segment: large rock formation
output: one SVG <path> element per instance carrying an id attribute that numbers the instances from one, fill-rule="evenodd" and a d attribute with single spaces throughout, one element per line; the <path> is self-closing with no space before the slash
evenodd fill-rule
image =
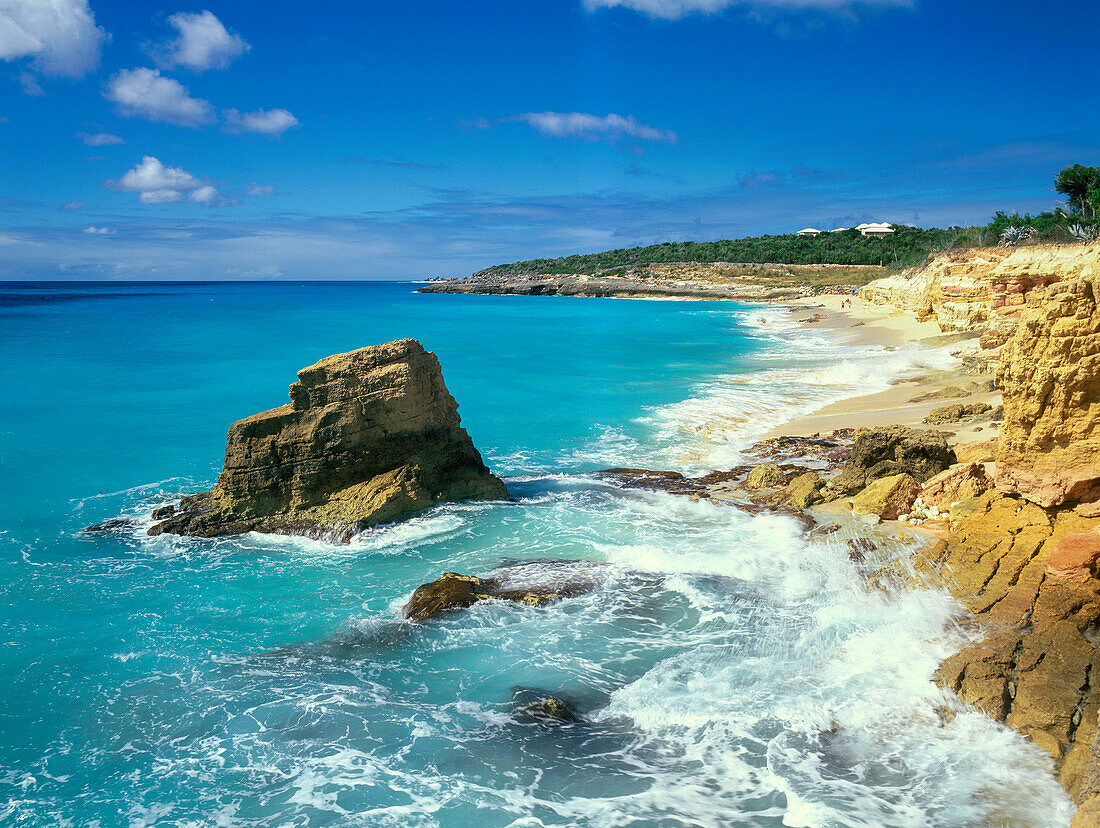
<path id="1" fill-rule="evenodd" d="M 1002 491 L 1015 492 L 1045 507 L 1076 502 L 1083 513 L 1100 514 L 1100 273 L 1052 285 L 1041 299 L 1037 297 L 1029 305 L 1011 341 L 1003 349 L 1000 379 L 1004 393 L 1004 422 L 996 443 L 996 483 Z"/>
<path id="2" fill-rule="evenodd" d="M 904 473 L 911 475 L 921 483 L 955 463 L 956 459 L 943 433 L 932 430 L 921 430 L 900 426 L 886 426 L 868 430 L 856 436 L 847 465 L 833 481 L 830 488 L 842 495 L 855 493 L 877 479 Z"/>
<path id="3" fill-rule="evenodd" d="M 964 700 L 1016 729 L 1053 755 L 1063 786 L 1077 799 L 1088 793 L 1082 785 L 1097 730 L 1097 715 L 1100 709 L 1100 654 L 1095 643 L 1100 621 L 1100 582 L 1080 538 L 1092 536 L 1100 525 L 1100 519 L 1082 517 L 1067 509 L 1050 512 L 1021 499 L 992 490 L 957 508 L 962 517 L 953 524 L 951 535 L 933 549 L 923 567 L 928 574 L 937 573 L 972 614 L 986 635 L 944 662 L 937 672 L 937 680 Z"/>
<path id="4" fill-rule="evenodd" d="M 1095 245 L 1057 245 L 1045 244 L 1013 248 L 972 248 L 942 253 L 924 265 L 872 282 L 861 289 L 860 296 L 868 303 L 890 305 L 916 313 L 920 319 L 935 321 L 945 331 L 981 332 L 981 346 L 992 350 L 1004 344 L 1014 331 L 1027 298 L 1035 291 L 1062 280 L 1090 274 L 1100 274 L 1100 248 Z"/>
<path id="5" fill-rule="evenodd" d="M 507 497 L 505 485 L 490 473 L 460 422 L 456 403 L 445 387 L 438 359 L 414 340 L 406 339 L 327 357 L 298 372 L 299 380 L 290 386 L 291 403 L 238 421 L 229 428 L 224 466 L 213 491 L 186 497 L 167 519 L 149 529 L 149 534 L 173 533 L 208 537 L 254 531 L 336 537 L 345 540 L 363 528 L 405 518 L 442 501 Z"/>

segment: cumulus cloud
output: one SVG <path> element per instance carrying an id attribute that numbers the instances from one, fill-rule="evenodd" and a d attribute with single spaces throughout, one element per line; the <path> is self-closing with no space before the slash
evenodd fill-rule
<path id="1" fill-rule="evenodd" d="M 603 116 L 574 112 L 570 113 L 543 112 L 539 113 L 525 113 L 509 116 L 500 120 L 526 123 L 544 135 L 555 137 L 581 138 L 588 140 L 608 140 L 613 141 L 628 137 L 642 140 L 675 143 L 679 138 L 672 130 L 655 128 L 638 122 L 633 116 L 623 116 L 613 113 Z"/>
<path id="2" fill-rule="evenodd" d="M 119 71 L 109 81 L 105 97 L 116 104 L 121 115 L 128 117 L 137 117 L 184 126 L 195 127 L 208 123 L 214 119 L 214 109 L 208 101 L 191 97 L 187 88 L 175 80 L 162 76 L 158 70 L 146 68 Z"/>
<path id="3" fill-rule="evenodd" d="M 107 133 L 99 133 L 91 134 L 84 132 L 78 132 L 74 135 L 81 140 L 87 146 L 101 146 L 123 144 L 125 140 L 118 136 Z"/>
<path id="4" fill-rule="evenodd" d="M 735 6 L 758 10 L 806 10 L 810 9 L 829 10 L 850 9 L 857 6 L 911 6 L 914 0 L 584 0 L 585 8 L 590 11 L 606 8 L 620 7 L 640 12 L 652 18 L 677 19 L 692 14 L 713 14 Z"/>
<path id="5" fill-rule="evenodd" d="M 297 118 L 286 109 L 278 108 L 270 110 L 257 110 L 252 112 L 242 113 L 235 109 L 229 109 L 222 112 L 226 130 L 232 132 L 250 132 L 273 136 L 279 135 L 288 129 L 299 125 Z"/>
<path id="6" fill-rule="evenodd" d="M 97 25 L 86 0 L 0 0 L 0 60 L 10 61 L 30 58 L 33 69 L 44 75 L 81 78 L 98 65 L 101 47 L 107 36 L 105 31 Z M 34 88 L 37 84 L 29 84 L 24 80 L 24 87 Z"/>
<path id="7" fill-rule="evenodd" d="M 246 195 L 251 197 L 264 196 L 269 196 L 274 195 L 274 187 L 271 185 L 261 185 L 255 182 L 251 182 L 246 191 Z"/>
<path id="8" fill-rule="evenodd" d="M 103 227 L 89 226 L 83 230 L 83 233 L 91 235 L 108 235 L 113 232 L 109 227 Z"/>
<path id="9" fill-rule="evenodd" d="M 176 29 L 178 36 L 173 40 L 153 48 L 153 54 L 157 64 L 163 68 L 182 67 L 198 72 L 210 69 L 225 69 L 232 61 L 246 52 L 251 47 L 239 35 L 229 32 L 218 18 L 208 10 L 197 13 L 182 12 L 171 15 L 167 21 Z"/>
<path id="10" fill-rule="evenodd" d="M 179 167 L 166 166 L 154 156 L 145 156 L 141 163 L 126 172 L 119 179 L 104 182 L 108 188 L 123 192 L 137 193 L 140 201 L 146 204 L 160 204 L 187 201 L 213 206 L 227 206 L 237 203 L 232 199 L 225 197 L 214 187 Z"/>

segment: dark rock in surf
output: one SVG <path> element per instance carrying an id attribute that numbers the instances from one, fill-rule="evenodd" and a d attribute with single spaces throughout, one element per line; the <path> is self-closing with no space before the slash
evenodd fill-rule
<path id="1" fill-rule="evenodd" d="M 422 621 L 439 614 L 469 607 L 480 601 L 494 599 L 538 607 L 591 592 L 599 586 L 600 580 L 593 572 L 599 565 L 586 562 L 532 562 L 502 569 L 484 578 L 450 572 L 435 581 L 421 585 L 416 589 L 403 611 L 404 617 L 411 620 Z"/>
<path id="2" fill-rule="evenodd" d="M 583 720 L 574 701 L 563 694 L 550 694 L 531 688 L 513 688 L 514 715 L 517 721 L 547 725 L 558 725 L 576 723 Z"/>
<path id="3" fill-rule="evenodd" d="M 933 430 L 921 430 L 895 425 L 870 429 L 857 436 L 852 446 L 850 458 L 842 471 L 831 483 L 831 489 L 841 495 L 853 494 L 862 490 L 870 483 L 881 478 L 907 473 L 922 483 L 957 462 L 944 433 Z"/>
<path id="4" fill-rule="evenodd" d="M 94 524 L 87 527 L 82 531 L 87 532 L 103 532 L 122 529 L 129 528 L 135 525 L 135 521 L 127 518 L 113 518 L 98 524 Z"/>

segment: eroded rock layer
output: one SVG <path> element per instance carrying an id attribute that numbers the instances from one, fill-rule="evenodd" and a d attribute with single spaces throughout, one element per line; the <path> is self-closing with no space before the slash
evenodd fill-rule
<path id="1" fill-rule="evenodd" d="M 985 637 L 945 661 L 937 671 L 937 680 L 965 702 L 977 706 L 993 718 L 1006 722 L 1053 755 L 1063 786 L 1074 796 L 1081 798 L 1100 708 L 1100 653 L 1095 644 L 1100 623 L 1100 580 L 1096 579 L 1095 561 L 1076 553 L 1072 573 L 1059 560 L 1064 541 L 1100 527 L 1100 519 L 1083 517 L 1070 510 L 1046 510 L 1025 500 L 992 490 L 960 506 L 951 534 L 931 551 L 924 570 L 945 582 L 968 609 Z"/>
<path id="2" fill-rule="evenodd" d="M 1049 287 L 1041 301 L 1032 301 L 1013 337 L 1003 350 L 1000 378 L 1004 393 L 1004 420 L 996 447 L 997 485 L 1004 491 L 1015 492 L 1041 505 L 1082 504 L 1077 508 L 1087 514 L 1100 514 L 1100 274 L 1074 279 Z"/>
<path id="3" fill-rule="evenodd" d="M 869 303 L 890 305 L 916 313 L 919 318 L 937 322 L 943 331 L 980 331 L 982 348 L 993 349 L 1005 344 L 1019 322 L 1021 312 L 1032 292 L 1063 280 L 1100 273 L 1100 248 L 1095 245 L 1054 245 L 1046 244 L 1016 248 L 974 248 L 942 253 L 926 264 L 870 283 L 861 289 L 860 296 Z"/>
<path id="4" fill-rule="evenodd" d="M 507 497 L 503 483 L 491 474 L 460 423 L 456 402 L 445 387 L 437 358 L 414 340 L 406 339 L 327 357 L 298 372 L 299 380 L 290 386 L 290 404 L 240 420 L 229 428 L 224 467 L 213 491 L 185 498 L 167 519 L 150 529 L 150 534 L 170 533 L 209 536 L 255 531 L 313 535 L 333 534 L 343 539 L 368 526 L 400 520 L 442 501 Z"/>

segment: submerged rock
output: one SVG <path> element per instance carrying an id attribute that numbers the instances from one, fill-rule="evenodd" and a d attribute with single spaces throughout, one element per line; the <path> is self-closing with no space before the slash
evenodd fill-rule
<path id="1" fill-rule="evenodd" d="M 504 484 L 490 473 L 460 422 L 456 403 L 445 387 L 437 358 L 414 340 L 406 339 L 328 357 L 298 372 L 299 380 L 290 386 L 291 403 L 238 421 L 229 428 L 224 466 L 213 491 L 185 497 L 174 511 L 148 531 L 150 535 L 169 533 L 207 537 L 255 531 L 334 537 L 345 541 L 362 528 L 403 519 L 440 502 L 508 497 Z"/>
<path id="2" fill-rule="evenodd" d="M 442 613 L 469 607 L 482 600 L 496 599 L 538 607 L 591 592 L 599 586 L 600 581 L 595 572 L 599 565 L 586 562 L 534 562 L 504 568 L 484 578 L 450 572 L 435 581 L 421 585 L 414 592 L 403 611 L 404 618 L 421 621 Z"/>
<path id="3" fill-rule="evenodd" d="M 906 473 L 921 483 L 955 463 L 956 459 L 944 433 L 932 430 L 920 430 L 896 425 L 871 429 L 856 436 L 848 463 L 832 483 L 832 488 L 841 495 L 857 493 L 876 479 Z"/>
<path id="4" fill-rule="evenodd" d="M 123 529 L 132 527 L 136 525 L 135 521 L 127 518 L 113 518 L 98 524 L 94 524 L 87 527 L 82 531 L 87 532 L 104 532 Z"/>
<path id="5" fill-rule="evenodd" d="M 550 725 L 570 724 L 582 721 L 576 702 L 564 694 L 550 694 L 538 689 L 517 687 L 513 691 L 514 716 L 518 721 Z"/>

